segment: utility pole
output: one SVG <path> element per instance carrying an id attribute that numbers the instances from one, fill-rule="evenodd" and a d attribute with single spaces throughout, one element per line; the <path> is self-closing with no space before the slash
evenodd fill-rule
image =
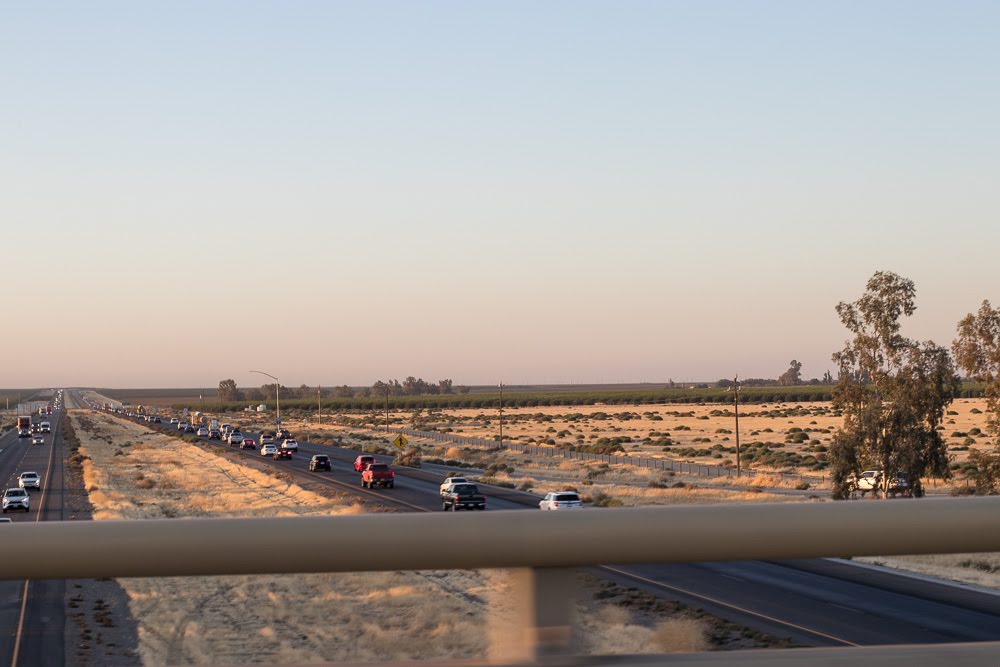
<path id="1" fill-rule="evenodd" d="M 503 389 L 504 385 L 502 381 L 499 384 L 499 396 L 500 400 L 499 413 L 499 436 L 500 448 L 503 449 Z"/>
<path id="2" fill-rule="evenodd" d="M 318 386 L 317 390 L 318 412 L 318 418 L 319 424 L 322 424 L 322 419 L 321 396 L 321 386 Z"/>
<path id="3" fill-rule="evenodd" d="M 391 388 L 387 386 L 385 392 L 386 390 L 385 399 L 385 428 L 387 435 L 389 432 L 389 399 Z"/>
<path id="4" fill-rule="evenodd" d="M 741 463 L 740 442 L 739 419 L 739 390 L 740 386 L 738 380 L 738 375 L 734 377 L 733 384 L 734 397 L 735 415 L 735 434 L 737 465 L 737 477 L 741 477 Z"/>

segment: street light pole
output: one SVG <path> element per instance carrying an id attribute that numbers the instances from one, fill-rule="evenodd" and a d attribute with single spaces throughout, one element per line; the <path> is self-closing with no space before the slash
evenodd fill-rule
<path id="1" fill-rule="evenodd" d="M 318 386 L 317 390 L 318 412 L 318 419 L 320 424 L 322 424 L 322 418 L 321 395 L 321 386 Z"/>
<path id="2" fill-rule="evenodd" d="M 277 377 L 262 371 L 251 370 L 249 372 L 263 375 L 275 380 L 276 398 L 276 425 L 280 425 L 280 382 Z"/>

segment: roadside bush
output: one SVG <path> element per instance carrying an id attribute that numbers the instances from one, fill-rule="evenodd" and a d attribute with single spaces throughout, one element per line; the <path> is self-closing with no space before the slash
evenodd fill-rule
<path id="1" fill-rule="evenodd" d="M 588 502 L 597 507 L 619 507 L 623 506 L 622 501 L 616 499 L 601 491 L 598 491 L 591 496 L 582 496 L 581 498 L 584 502 Z"/>
<path id="2" fill-rule="evenodd" d="M 420 450 L 416 448 L 411 448 L 397 454 L 394 460 L 395 465 L 417 468 L 421 468 L 422 459 Z"/>

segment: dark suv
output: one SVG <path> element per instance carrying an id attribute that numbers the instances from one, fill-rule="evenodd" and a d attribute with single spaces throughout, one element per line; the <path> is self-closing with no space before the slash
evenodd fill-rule
<path id="1" fill-rule="evenodd" d="M 314 455 L 309 462 L 309 471 L 318 471 L 323 470 L 328 471 L 332 471 L 331 461 L 327 455 Z"/>

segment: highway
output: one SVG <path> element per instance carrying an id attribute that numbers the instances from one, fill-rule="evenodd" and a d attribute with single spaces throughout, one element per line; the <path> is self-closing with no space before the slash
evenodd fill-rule
<path id="1" fill-rule="evenodd" d="M 597 568 L 596 573 L 665 598 L 691 604 L 717 616 L 803 645 L 828 646 L 929 643 L 1000 640 L 1000 596 L 864 567 L 835 559 L 785 562 L 725 562 L 608 566 Z M 204 438 L 204 444 L 226 450 L 239 457 L 251 457 L 288 472 L 301 480 L 325 483 L 407 511 L 441 511 L 437 486 L 449 470 L 461 474 L 462 470 L 429 465 L 422 469 L 397 468 L 395 489 L 363 489 L 352 464 L 359 451 L 299 441 L 299 453 L 291 460 L 279 461 Z M 489 500 L 487 511 L 537 509 L 538 496 L 499 487 L 482 486 Z M 309 473 L 308 459 L 315 454 L 327 454 L 333 462 L 333 472 Z M 168 434 L 176 429 L 166 422 L 159 427 Z M 380 461 L 391 462 L 391 456 L 377 456 Z M 259 440 L 259 434 L 244 432 L 249 437 Z"/>
<path id="2" fill-rule="evenodd" d="M 64 665 L 64 635 L 66 615 L 65 598 L 66 583 L 62 581 L 0 581 L 0 664 L 21 665 Z M 30 511 L 4 514 L 15 522 L 62 520 L 63 516 L 63 450 L 61 428 L 61 410 L 57 409 L 48 417 L 32 416 L 33 421 L 50 421 L 53 431 L 45 436 L 44 445 L 30 445 L 30 438 L 18 438 L 15 429 L 0 437 L 0 481 L 4 489 L 17 487 L 18 474 L 27 471 L 37 472 L 42 477 L 42 491 L 30 491 Z M 30 548 L 1 541 L 5 558 L 18 557 L 31 558 Z"/>

